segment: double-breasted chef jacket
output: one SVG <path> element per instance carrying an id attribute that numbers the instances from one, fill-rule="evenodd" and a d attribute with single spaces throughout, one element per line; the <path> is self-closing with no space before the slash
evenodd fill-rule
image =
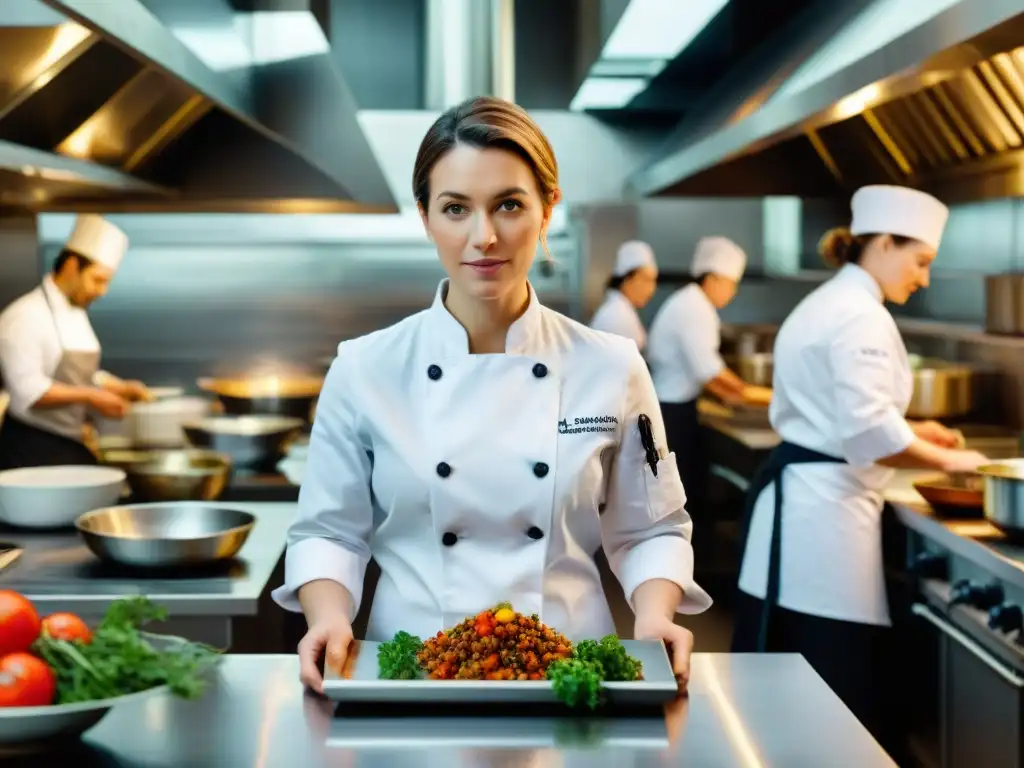
<path id="1" fill-rule="evenodd" d="M 782 325 L 775 341 L 774 391 L 769 420 L 782 440 L 839 460 L 791 465 L 784 470 L 778 605 L 815 616 L 875 625 L 890 624 L 883 572 L 881 540 L 882 491 L 894 472 L 874 462 L 905 450 L 915 438 L 904 416 L 912 396 L 913 379 L 904 343 L 875 280 L 860 267 L 850 264 L 804 299 Z M 774 483 L 759 494 L 754 505 L 738 586 L 744 593 L 765 598 L 775 500 Z"/>
<path id="2" fill-rule="evenodd" d="M 633 340 L 642 353 L 645 349 L 647 341 L 647 333 L 636 309 L 626 296 L 616 289 L 609 289 L 606 293 L 604 300 L 595 313 L 591 321 L 590 327 L 597 330 L 621 336 Z"/>
<path id="3" fill-rule="evenodd" d="M 503 600 L 576 639 L 601 636 L 615 630 L 592 554 L 602 545 L 628 599 L 642 582 L 655 578 L 673 581 L 685 591 L 680 613 L 699 613 L 711 605 L 711 599 L 693 580 L 692 524 L 685 509 L 685 495 L 671 454 L 658 461 L 656 478 L 646 460 L 636 420 L 642 412 L 650 417 L 658 446 L 664 446 L 664 429 L 645 362 L 632 341 L 594 331 L 541 305 L 531 286 L 528 310 L 508 329 L 506 354 L 470 355 L 467 333 L 442 304 L 448 281 L 441 282 L 433 306 L 385 330 L 342 343 L 326 379 L 313 428 L 297 518 L 289 531 L 284 584 L 273 595 L 284 608 L 299 611 L 296 591 L 311 580 L 330 579 L 346 587 L 359 607 L 366 565 L 372 555 L 382 569 L 366 631 L 368 639 L 389 639 L 401 629 L 425 638 Z"/>

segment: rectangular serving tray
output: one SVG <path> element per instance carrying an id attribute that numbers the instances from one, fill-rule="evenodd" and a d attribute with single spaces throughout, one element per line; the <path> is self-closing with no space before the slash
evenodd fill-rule
<path id="1" fill-rule="evenodd" d="M 378 678 L 377 642 L 355 640 L 345 669 L 341 675 L 329 668 L 325 674 L 324 694 L 330 699 L 341 702 L 470 704 L 543 704 L 558 703 L 550 681 L 487 681 L 465 680 L 382 680 Z M 644 680 L 630 682 L 610 682 L 604 684 L 609 703 L 614 705 L 643 706 L 663 704 L 678 696 L 678 688 L 664 644 L 660 641 L 623 640 L 623 645 L 627 653 L 642 662 Z"/>

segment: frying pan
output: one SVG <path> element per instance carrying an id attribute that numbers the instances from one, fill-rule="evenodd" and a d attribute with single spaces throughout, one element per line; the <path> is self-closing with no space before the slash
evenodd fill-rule
<path id="1" fill-rule="evenodd" d="M 937 515 L 961 518 L 982 517 L 984 505 L 984 479 L 978 475 L 962 473 L 940 474 L 921 479 L 914 483 L 914 488 L 934 509 Z"/>

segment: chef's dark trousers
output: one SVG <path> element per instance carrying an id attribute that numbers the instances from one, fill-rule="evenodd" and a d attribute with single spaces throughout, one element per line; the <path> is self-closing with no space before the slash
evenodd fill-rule
<path id="1" fill-rule="evenodd" d="M 681 403 L 660 403 L 669 451 L 674 452 L 677 466 L 687 497 L 686 508 L 697 527 L 705 518 L 706 500 L 710 471 L 710 463 L 707 459 L 707 447 L 702 438 L 702 429 L 698 421 L 697 399 Z"/>
<path id="2" fill-rule="evenodd" d="M 0 470 L 28 467 L 70 465 L 94 465 L 98 463 L 96 457 L 82 442 L 38 428 L 11 416 L 8 412 L 0 426 Z"/>
<path id="3" fill-rule="evenodd" d="M 767 636 L 767 653 L 800 653 L 898 764 L 902 756 L 900 717 L 891 693 L 892 675 L 896 673 L 894 660 L 892 630 L 887 627 L 821 617 L 774 606 Z M 755 653 L 762 617 L 763 601 L 740 590 L 737 594 L 732 653 Z"/>

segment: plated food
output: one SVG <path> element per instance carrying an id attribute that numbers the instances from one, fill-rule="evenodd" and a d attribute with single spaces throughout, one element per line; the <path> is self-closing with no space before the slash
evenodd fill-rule
<path id="1" fill-rule="evenodd" d="M 542 623 L 536 615 L 528 616 L 518 613 L 507 603 L 477 614 L 423 642 L 406 632 L 398 632 L 391 642 L 381 644 L 377 650 L 379 678 L 391 680 L 514 681 L 549 681 L 557 698 L 567 705 L 595 708 L 604 702 L 604 682 L 635 682 L 643 679 L 643 667 L 640 661 L 629 655 L 618 636 L 610 635 L 600 640 L 584 640 L 575 645 L 562 634 Z"/>

